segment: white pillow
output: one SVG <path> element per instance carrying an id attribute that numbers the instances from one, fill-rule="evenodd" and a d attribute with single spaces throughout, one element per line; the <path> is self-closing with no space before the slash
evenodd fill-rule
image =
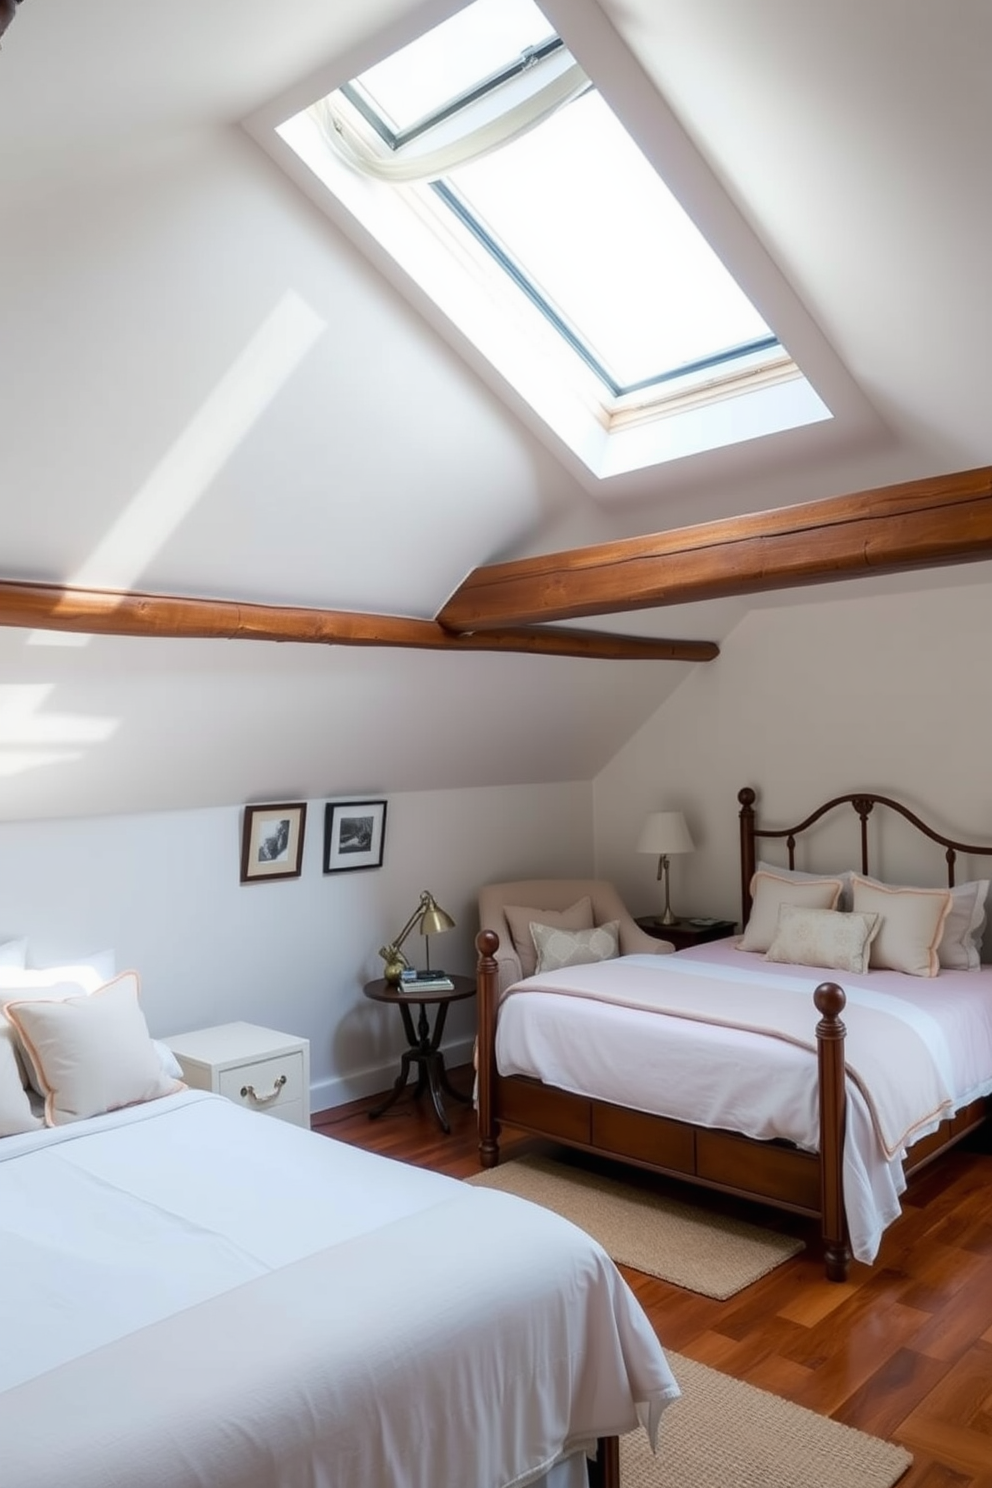
<path id="1" fill-rule="evenodd" d="M 946 920 L 938 950 L 939 964 L 945 969 L 980 970 L 982 938 L 986 925 L 990 880 L 976 880 L 951 888 L 951 908 Z"/>
<path id="2" fill-rule="evenodd" d="M 8 1002 L 4 1012 L 16 1029 L 35 1084 L 45 1099 L 45 1121 L 48 1126 L 62 1125 L 136 1103 L 152 1100 L 184 1088 L 181 1083 L 165 1075 L 138 1001 L 138 974 L 131 970 L 89 995 L 72 996 L 62 1001 L 38 1000 Z"/>
<path id="3" fill-rule="evenodd" d="M 27 939 L 17 939 L 0 944 L 0 967 L 24 967 L 26 963 Z"/>
<path id="4" fill-rule="evenodd" d="M 938 948 L 952 902 L 951 890 L 922 889 L 881 885 L 855 875 L 852 882 L 854 912 L 881 914 L 882 923 L 870 951 L 870 967 L 895 970 L 922 977 L 935 977 L 939 969 Z"/>
<path id="5" fill-rule="evenodd" d="M 37 1129 L 43 1125 L 41 1119 L 34 1115 L 16 1058 L 14 1041 L 11 1027 L 5 1023 L 0 1028 L 0 1138 Z"/>
<path id="6" fill-rule="evenodd" d="M 163 1073 L 181 1083 L 184 1078 L 184 1072 L 178 1059 L 169 1045 L 159 1040 L 153 1040 L 153 1045 L 159 1058 Z"/>
<path id="7" fill-rule="evenodd" d="M 29 995 L 37 993 L 47 998 L 77 995 L 94 991 L 110 979 L 101 977 L 94 969 L 87 965 L 80 964 L 55 967 L 42 970 L 0 965 L 0 1002 L 11 1001 L 11 993 Z"/>
<path id="8" fill-rule="evenodd" d="M 881 915 L 818 909 L 809 909 L 784 903 L 780 908 L 777 933 L 765 957 L 769 961 L 837 970 L 859 975 L 868 972 L 870 947 L 880 927 Z"/>
<path id="9" fill-rule="evenodd" d="M 767 952 L 777 933 L 779 908 L 785 903 L 812 909 L 835 909 L 843 887 L 841 876 L 833 877 L 798 879 L 760 869 L 753 876 L 751 885 L 752 905 L 750 916 L 737 948 L 747 951 Z"/>
<path id="10" fill-rule="evenodd" d="M 564 910 L 556 911 L 505 905 L 503 912 L 509 926 L 513 945 L 521 965 L 521 973 L 524 978 L 533 975 L 536 967 L 536 958 L 532 927 L 534 922 L 570 930 L 591 929 L 595 924 L 590 896 L 586 895 Z"/>
<path id="11" fill-rule="evenodd" d="M 112 980 L 116 974 L 116 954 L 110 949 L 73 958 L 69 961 L 44 967 L 29 967 L 33 977 L 48 978 L 53 980 L 78 981 L 88 991 L 92 991 Z"/>
<path id="12" fill-rule="evenodd" d="M 559 927 L 532 923 L 531 929 L 537 954 L 536 972 L 539 973 L 616 958 L 619 953 L 619 921 L 615 920 L 591 929 L 572 931 Z"/>
<path id="13" fill-rule="evenodd" d="M 851 891 L 850 884 L 854 874 L 854 870 L 845 870 L 829 873 L 813 873 L 781 867 L 765 861 L 758 861 L 757 870 L 767 872 L 777 876 L 797 881 L 816 881 L 828 877 L 840 879 L 842 883 L 842 892 L 835 907 L 839 912 L 851 909 Z"/>

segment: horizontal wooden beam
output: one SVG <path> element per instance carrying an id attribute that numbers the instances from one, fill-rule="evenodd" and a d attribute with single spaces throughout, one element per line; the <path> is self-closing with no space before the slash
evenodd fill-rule
<path id="1" fill-rule="evenodd" d="M 54 586 L 47 584 L 0 581 L 0 626 L 94 634 L 173 638 L 205 638 L 462 651 L 504 651 L 585 658 L 654 660 L 709 661 L 719 653 L 713 642 L 644 639 L 568 628 L 500 628 L 472 634 L 454 634 L 434 621 L 338 611 Z"/>
<path id="2" fill-rule="evenodd" d="M 442 625 L 456 631 L 527 624 L 697 601 L 992 558 L 992 466 L 975 470 L 629 539 L 479 568 L 467 578 L 436 617 Z"/>

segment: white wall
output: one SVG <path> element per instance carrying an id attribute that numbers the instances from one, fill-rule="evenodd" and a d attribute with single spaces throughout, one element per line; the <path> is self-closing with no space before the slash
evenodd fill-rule
<path id="1" fill-rule="evenodd" d="M 696 668 L 595 779 L 594 798 L 597 873 L 614 879 L 635 914 L 655 912 L 660 902 L 655 860 L 633 850 L 644 814 L 659 809 L 683 809 L 698 850 L 671 861 L 672 901 L 676 913 L 738 918 L 740 909 L 737 791 L 747 784 L 757 789 L 767 826 L 790 826 L 834 795 L 864 787 L 894 796 L 946 834 L 972 843 L 992 842 L 992 770 L 989 765 L 992 707 L 989 643 L 992 632 L 992 581 L 966 567 L 954 587 L 929 588 L 924 574 L 916 591 L 837 599 L 823 589 L 802 605 L 754 610 L 723 644 L 719 659 Z M 943 883 L 943 853 L 894 823 L 891 814 L 872 853 L 871 868 L 893 879 Z M 818 870 L 858 865 L 857 817 L 845 809 L 843 842 L 835 829 L 821 834 L 809 866 Z M 988 876 L 992 861 L 964 862 L 956 877 Z"/>
<path id="2" fill-rule="evenodd" d="M 404 1043 L 396 1011 L 363 998 L 362 984 L 382 973 L 378 947 L 401 929 L 425 887 L 456 920 L 455 930 L 431 942 L 432 961 L 454 971 L 472 973 L 478 887 L 504 878 L 588 873 L 592 864 L 591 791 L 588 783 L 388 794 L 383 868 L 323 875 L 323 801 L 309 801 L 302 876 L 296 880 L 239 884 L 241 808 L 0 824 L 0 938 L 26 935 L 33 964 L 52 964 L 107 948 L 115 949 L 118 969 L 135 966 L 141 976 L 143 1007 L 156 1037 L 242 1019 L 310 1038 L 315 1111 L 389 1087 Z M 468 1059 L 475 1021 L 474 1001 L 452 1007 L 445 1041 L 453 1063 Z M 415 933 L 405 945 L 412 961 L 423 966 L 422 945 Z"/>

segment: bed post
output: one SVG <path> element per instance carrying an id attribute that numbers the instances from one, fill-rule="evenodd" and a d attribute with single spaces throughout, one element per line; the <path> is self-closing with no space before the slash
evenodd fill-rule
<path id="1" fill-rule="evenodd" d="M 596 1459 L 588 1459 L 588 1475 L 590 1488 L 620 1488 L 619 1449 L 619 1437 L 598 1437 Z"/>
<path id="2" fill-rule="evenodd" d="M 491 1168 L 499 1164 L 499 1124 L 495 1114 L 495 1082 L 496 1078 L 495 1047 L 496 1016 L 499 992 L 499 974 L 495 955 L 500 940 L 494 931 L 482 930 L 476 938 L 476 947 L 479 954 L 476 971 L 478 1020 L 477 1053 L 477 1109 L 480 1161 L 483 1168 Z"/>
<path id="3" fill-rule="evenodd" d="M 741 875 L 742 912 L 742 931 L 747 925 L 752 905 L 750 885 L 755 871 L 755 840 L 754 836 L 755 820 L 754 805 L 756 794 L 752 787 L 743 787 L 737 795 L 741 806 L 739 815 L 740 827 Z"/>
<path id="4" fill-rule="evenodd" d="M 847 1237 L 843 1190 L 843 1164 L 846 1118 L 846 1080 L 844 1046 L 846 1027 L 840 1016 L 846 1004 L 845 993 L 836 983 L 820 983 L 814 993 L 814 1003 L 822 1018 L 816 1028 L 819 1082 L 821 1217 L 827 1279 L 843 1283 L 847 1278 L 850 1255 Z"/>

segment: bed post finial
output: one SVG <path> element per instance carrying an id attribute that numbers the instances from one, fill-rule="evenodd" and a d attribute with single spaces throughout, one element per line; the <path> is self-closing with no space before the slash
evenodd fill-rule
<path id="1" fill-rule="evenodd" d="M 495 1034 L 499 989 L 499 971 L 495 955 L 499 945 L 499 936 L 493 930 L 481 930 L 475 941 L 478 957 L 476 976 L 477 985 L 478 1025 L 476 1068 L 477 1078 L 477 1110 L 480 1163 L 485 1168 L 495 1167 L 499 1161 L 499 1124 L 495 1114 Z"/>

